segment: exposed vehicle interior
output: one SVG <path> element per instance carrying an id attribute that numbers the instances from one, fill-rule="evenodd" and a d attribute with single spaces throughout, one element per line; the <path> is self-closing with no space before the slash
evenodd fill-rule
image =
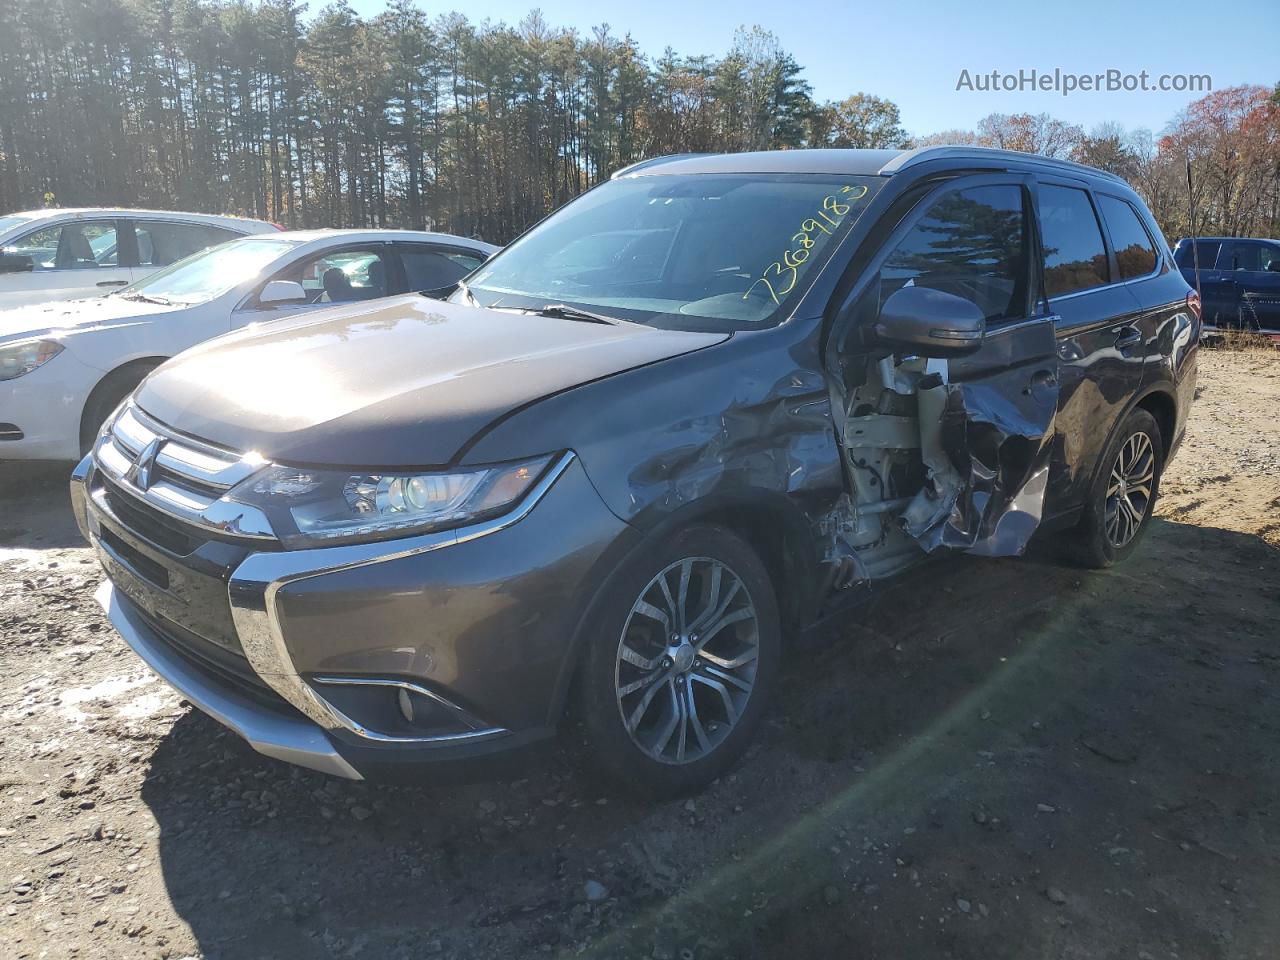
<path id="1" fill-rule="evenodd" d="M 49 227 L 35 232 L 19 240 L 5 251 L 31 258 L 35 271 L 92 268 L 117 265 L 116 229 L 113 221 L 93 221 Z"/>
<path id="2" fill-rule="evenodd" d="M 853 550 L 849 571 L 874 579 L 893 575 L 919 558 L 921 548 L 913 534 L 933 526 L 949 510 L 964 482 L 943 446 L 942 432 L 947 362 L 863 347 L 860 333 L 876 321 L 893 295 L 910 288 L 938 291 L 974 304 L 989 325 L 1018 316 L 1025 308 L 1028 279 L 1028 237 L 1023 192 L 1014 185 L 974 186 L 947 194 L 935 201 L 892 249 L 863 292 L 837 344 L 843 371 L 843 441 L 852 502 L 832 518 L 834 538 Z"/>

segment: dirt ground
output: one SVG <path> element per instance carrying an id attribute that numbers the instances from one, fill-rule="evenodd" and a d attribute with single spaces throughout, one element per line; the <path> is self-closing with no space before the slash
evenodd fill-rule
<path id="1" fill-rule="evenodd" d="M 0 467 L 0 958 L 422 958 L 623 957 L 640 958 L 1277 958 L 1280 948 L 1280 354 L 1202 352 L 1201 395 L 1148 539 L 1124 567 L 1096 574 L 1061 565 L 1047 548 L 1018 561 L 945 560 L 904 579 L 868 608 L 790 649 L 779 699 L 760 744 L 736 771 L 693 800 L 646 806 L 600 787 L 568 751 L 552 750 L 526 779 L 446 787 L 376 787 L 333 780 L 259 757 L 151 675 L 115 635 L 91 599 L 100 574 L 67 514 L 64 467 Z"/>

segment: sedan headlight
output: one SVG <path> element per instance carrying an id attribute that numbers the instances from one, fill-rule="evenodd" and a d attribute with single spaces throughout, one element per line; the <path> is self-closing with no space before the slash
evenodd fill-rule
<path id="1" fill-rule="evenodd" d="M 64 350 L 63 345 L 53 340 L 31 340 L 0 347 L 0 381 L 16 379 L 44 364 Z"/>
<path id="2" fill-rule="evenodd" d="M 301 548 L 406 536 L 461 526 L 499 515 L 514 506 L 545 471 L 552 458 L 548 455 L 529 460 L 445 473 L 330 472 L 273 465 L 252 476 L 227 495 L 227 499 L 257 507 L 267 515 L 274 531 L 287 548 Z"/>

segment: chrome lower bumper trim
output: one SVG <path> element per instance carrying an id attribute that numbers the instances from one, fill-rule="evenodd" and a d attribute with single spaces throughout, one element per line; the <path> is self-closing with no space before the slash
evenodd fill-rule
<path id="1" fill-rule="evenodd" d="M 326 703 L 335 716 L 339 717 L 347 728 L 363 738 L 381 743 L 429 745 L 445 745 L 468 741 L 483 740 L 505 735 L 510 732 L 504 728 L 485 726 L 460 707 L 441 695 L 420 685 L 399 679 L 388 679 L 365 677 L 317 677 L 312 678 L 311 682 L 323 686 L 370 686 L 409 691 L 433 701 L 451 713 L 455 719 L 468 728 L 459 732 L 426 736 L 408 736 L 384 734 L 367 727 L 348 717 L 331 704 Z"/>
<path id="2" fill-rule="evenodd" d="M 115 628 L 139 657 L 162 678 L 200 709 L 240 735 L 259 753 L 328 774 L 354 780 L 364 779 L 336 750 L 320 728 L 304 719 L 275 714 L 249 699 L 210 680 L 160 641 L 127 600 L 117 593 L 111 582 L 107 580 L 94 595 Z"/>

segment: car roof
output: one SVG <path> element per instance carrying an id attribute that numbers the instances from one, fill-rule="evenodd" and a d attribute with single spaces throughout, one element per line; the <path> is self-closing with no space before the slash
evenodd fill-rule
<path id="1" fill-rule="evenodd" d="M 642 161 L 614 173 L 615 178 L 652 175 L 738 173 L 785 173 L 878 176 L 891 176 L 928 162 L 950 161 L 956 165 L 1005 166 L 1013 165 L 1039 167 L 1069 175 L 1097 177 L 1124 184 L 1123 179 L 1105 171 L 1069 161 L 1016 151 L 964 146 L 938 146 L 905 150 L 825 148 L 751 152 L 728 154 L 682 154 Z"/>
<path id="2" fill-rule="evenodd" d="M 327 229 L 291 230 L 273 234 L 266 239 L 278 239 L 291 241 L 299 244 L 323 241 L 360 242 L 390 241 L 431 242 L 445 244 L 460 244 L 489 253 L 496 252 L 500 247 L 478 240 L 444 233 L 390 229 Z"/>
<path id="3" fill-rule="evenodd" d="M 799 149 L 795 150 L 760 151 L 726 154 L 682 154 L 642 161 L 618 171 L 613 178 L 637 176 L 678 174 L 753 173 L 781 173 L 879 175 L 881 168 L 901 154 L 899 150 L 835 149 Z"/>
<path id="4" fill-rule="evenodd" d="M 1275 244 L 1280 242 L 1279 240 L 1273 238 L 1257 237 L 1208 236 L 1198 236 L 1194 237 L 1182 237 L 1176 242 L 1181 243 L 1193 240 L 1200 242 L 1218 242 L 1249 241 Z"/>
<path id="5" fill-rule="evenodd" d="M 77 219 L 87 217 L 144 217 L 156 219 L 191 221 L 213 224 L 226 225 L 233 228 L 243 228 L 247 226 L 278 229 L 275 225 L 266 221 L 236 216 L 183 211 L 98 207 L 64 208 L 59 207 L 14 212 L 3 216 L 21 217 L 30 221 L 41 220 Z"/>

